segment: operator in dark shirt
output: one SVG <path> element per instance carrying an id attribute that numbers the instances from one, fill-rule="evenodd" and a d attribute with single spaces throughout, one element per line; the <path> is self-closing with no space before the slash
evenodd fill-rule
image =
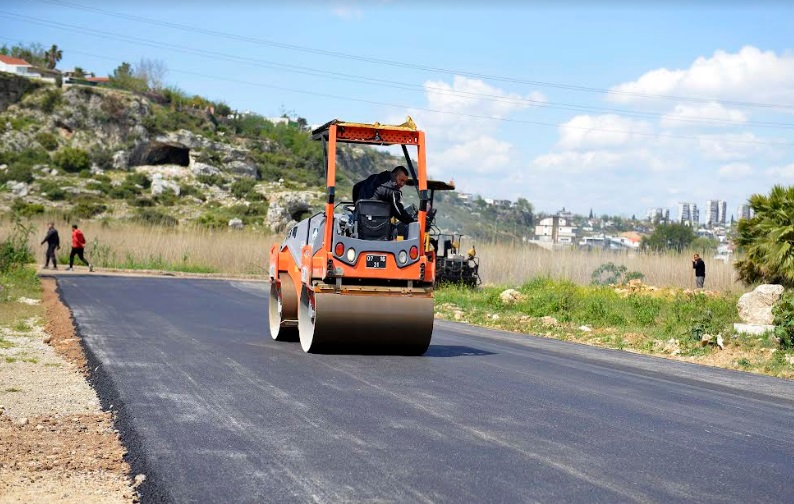
<path id="1" fill-rule="evenodd" d="M 391 211 L 391 215 L 406 224 L 413 222 L 414 218 L 410 213 L 406 211 L 401 201 L 402 196 L 401 189 L 405 184 L 409 177 L 408 170 L 403 166 L 398 166 L 390 171 L 386 170 L 380 173 L 371 175 L 364 180 L 357 183 L 353 189 L 353 193 L 354 203 L 361 199 L 374 199 L 389 203 Z"/>

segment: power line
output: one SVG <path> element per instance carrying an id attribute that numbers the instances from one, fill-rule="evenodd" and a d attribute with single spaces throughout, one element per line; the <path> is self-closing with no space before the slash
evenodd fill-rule
<path id="1" fill-rule="evenodd" d="M 44 26 L 54 27 L 62 30 L 143 45 L 160 49 L 164 48 L 184 53 L 206 56 L 233 62 L 283 70 L 300 74 L 325 77 L 339 80 L 369 84 L 376 84 L 380 86 L 447 96 L 458 96 L 517 105 L 560 110 L 568 110 L 578 112 L 608 112 L 636 118 L 663 117 L 670 121 L 719 126 L 752 126 L 765 128 L 794 129 L 794 124 L 758 121 L 736 121 L 714 118 L 666 117 L 668 114 L 644 111 L 630 111 L 618 109 L 562 103 L 554 104 L 528 98 L 499 96 L 491 94 L 440 88 L 431 86 L 420 86 L 407 83 L 330 71 L 245 57 L 231 55 L 224 53 L 153 41 L 148 39 L 117 34 L 8 12 L 0 10 L 0 17 L 9 17 Z"/>
<path id="2" fill-rule="evenodd" d="M 171 71 L 182 74 L 211 79 L 271 89 L 298 94 L 343 100 L 389 107 L 404 110 L 413 110 L 432 113 L 518 124 L 524 124 L 549 127 L 631 135 L 655 138 L 668 138 L 699 141 L 709 138 L 693 136 L 638 132 L 590 127 L 551 123 L 482 115 L 425 108 L 372 100 L 309 91 L 263 83 L 228 78 L 196 72 L 176 69 Z M 773 142 L 737 139 L 731 139 L 731 143 L 780 146 L 790 146 L 794 144 L 782 141 Z M 112 61 L 119 61 L 115 58 L 77 51 L 70 51 L 74 53 Z"/>
<path id="3" fill-rule="evenodd" d="M 702 103 L 716 102 L 736 106 L 779 109 L 794 109 L 794 105 L 725 100 L 709 98 L 680 96 L 622 91 L 568 84 L 514 78 L 455 69 L 375 58 L 279 42 L 190 26 L 138 16 L 124 14 L 95 7 L 91 7 L 59 0 L 37 0 L 37 1 L 70 8 L 99 13 L 108 16 L 131 20 L 155 25 L 255 44 L 352 60 L 418 70 L 474 77 L 485 80 L 507 82 L 529 85 L 603 94 Z"/>

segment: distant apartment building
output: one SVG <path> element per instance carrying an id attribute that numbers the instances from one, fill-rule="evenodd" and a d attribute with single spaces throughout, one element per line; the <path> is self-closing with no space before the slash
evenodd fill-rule
<path id="1" fill-rule="evenodd" d="M 684 224 L 690 225 L 692 227 L 697 228 L 699 225 L 699 210 L 696 204 L 687 202 L 678 202 L 678 222 Z"/>
<path id="2" fill-rule="evenodd" d="M 751 207 L 747 204 L 741 204 L 737 206 L 736 220 L 746 219 L 750 219 L 752 216 Z"/>
<path id="3" fill-rule="evenodd" d="M 714 227 L 725 226 L 727 220 L 726 216 L 727 210 L 727 203 L 723 200 L 707 200 L 705 208 L 706 225 L 709 227 Z"/>
<path id="4" fill-rule="evenodd" d="M 660 207 L 658 208 L 652 208 L 648 209 L 647 213 L 647 217 L 648 221 L 653 222 L 668 222 L 670 217 L 670 213 L 669 209 L 664 209 Z"/>

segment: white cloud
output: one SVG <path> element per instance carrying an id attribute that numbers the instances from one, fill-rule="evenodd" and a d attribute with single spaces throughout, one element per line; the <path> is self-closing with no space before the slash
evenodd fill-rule
<path id="1" fill-rule="evenodd" d="M 702 105 L 679 104 L 675 106 L 674 110 L 664 115 L 659 123 L 664 127 L 669 128 L 699 127 L 710 126 L 728 126 L 746 123 L 747 117 L 745 113 L 739 110 L 733 109 L 729 109 L 716 102 L 710 102 Z"/>
<path id="2" fill-rule="evenodd" d="M 409 109 L 408 113 L 432 141 L 432 147 L 428 152 L 428 170 L 435 177 L 444 178 L 455 177 L 462 181 L 467 175 L 476 178 L 490 174 L 491 182 L 496 183 L 493 174 L 515 161 L 516 152 L 514 146 L 509 142 L 497 139 L 502 122 L 484 118 L 491 117 L 504 118 L 517 111 L 531 107 L 534 101 L 545 101 L 545 96 L 535 92 L 524 95 L 505 91 L 477 79 L 455 76 L 451 82 L 437 81 L 426 81 L 424 85 L 427 103 L 424 109 Z M 388 118 L 391 122 L 399 123 L 405 120 L 405 116 Z"/>
<path id="3" fill-rule="evenodd" d="M 586 115 L 576 116 L 559 126 L 560 138 L 556 147 L 563 149 L 581 150 L 620 146 L 648 139 L 653 132 L 653 126 L 646 121 L 641 121 L 612 114 L 605 114 L 596 116 Z"/>
<path id="4" fill-rule="evenodd" d="M 752 167 L 746 163 L 730 163 L 720 167 L 718 173 L 721 178 L 736 179 L 747 177 L 753 173 Z"/>
<path id="5" fill-rule="evenodd" d="M 700 135 L 698 138 L 699 149 L 704 159 L 714 161 L 732 161 L 748 159 L 760 156 L 774 156 L 775 145 L 768 141 L 760 138 L 751 132 L 745 132 L 737 134 L 709 135 Z"/>
<path id="6" fill-rule="evenodd" d="M 350 21 L 355 20 L 363 19 L 363 10 L 354 6 L 352 3 L 334 3 L 331 7 L 331 11 L 333 15 L 342 19 Z"/>
<path id="7" fill-rule="evenodd" d="M 726 100 L 730 99 L 749 102 L 780 103 L 794 103 L 794 53 L 786 53 L 778 55 L 773 51 L 763 51 L 753 46 L 745 46 L 737 53 L 729 53 L 718 49 L 711 58 L 698 57 L 689 68 L 673 70 L 662 68 L 648 72 L 635 81 L 625 83 L 612 87 L 609 100 L 626 103 L 644 99 L 636 94 L 654 95 L 679 95 Z"/>
<path id="8" fill-rule="evenodd" d="M 510 163 L 513 146 L 509 143 L 485 136 L 465 143 L 456 144 L 438 154 L 438 159 L 444 161 L 434 164 L 433 169 L 437 168 L 442 172 L 449 172 L 453 175 L 479 174 L 477 175 L 494 174 Z"/>
<path id="9" fill-rule="evenodd" d="M 794 163 L 783 166 L 775 167 L 766 170 L 766 174 L 771 177 L 777 177 L 781 179 L 785 182 L 794 182 Z"/>
<path id="10" fill-rule="evenodd" d="M 530 107 L 536 102 L 544 103 L 547 101 L 544 95 L 538 92 L 533 92 L 523 96 L 519 94 L 507 92 L 489 85 L 481 80 L 458 76 L 454 76 L 452 84 L 441 81 L 426 81 L 424 85 L 429 108 L 435 110 L 442 110 L 447 112 L 496 117 L 503 117 L 512 112 Z M 460 121 L 456 117 L 454 121 Z"/>

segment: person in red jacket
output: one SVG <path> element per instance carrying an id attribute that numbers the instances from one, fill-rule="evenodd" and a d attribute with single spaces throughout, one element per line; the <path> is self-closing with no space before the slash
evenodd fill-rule
<path id="1" fill-rule="evenodd" d="M 93 266 L 84 258 L 84 249 L 86 241 L 83 232 L 78 228 L 77 224 L 72 224 L 72 247 L 69 260 L 69 266 L 66 271 L 72 271 L 75 256 L 77 256 L 84 264 L 88 266 L 89 271 L 93 271 Z"/>

